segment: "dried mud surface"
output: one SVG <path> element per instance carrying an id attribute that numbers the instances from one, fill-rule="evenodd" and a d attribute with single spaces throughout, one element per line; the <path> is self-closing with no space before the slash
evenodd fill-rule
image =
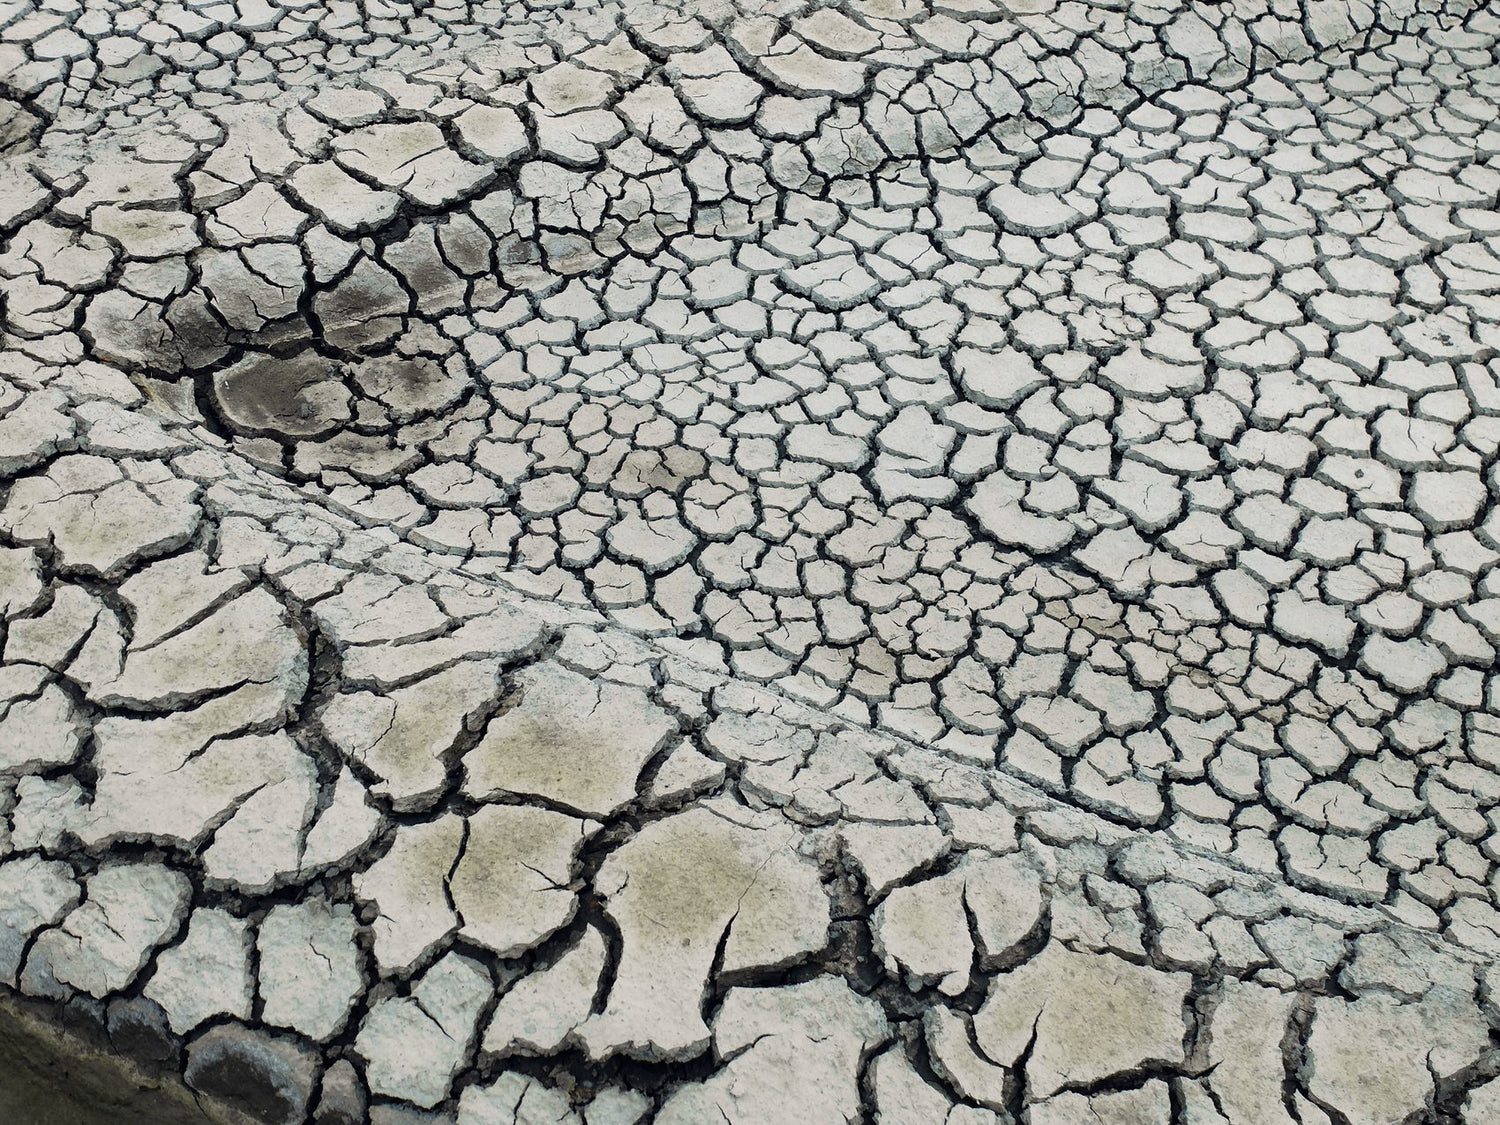
<path id="1" fill-rule="evenodd" d="M 1239 0 L 1235 3 L 855 0 L 767 4 L 18 0 L 0 13 L 0 1051 L 29 1060 L 0 1074 L 0 1115 L 23 1122 L 233 1119 L 284 1125 L 824 1125 L 1496 1125 L 1500 1109 L 1500 83 L 1500 10 L 1492 3 Z"/>

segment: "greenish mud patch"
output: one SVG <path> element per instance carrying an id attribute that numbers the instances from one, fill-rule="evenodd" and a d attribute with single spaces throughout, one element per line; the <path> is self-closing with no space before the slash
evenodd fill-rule
<path id="1" fill-rule="evenodd" d="M 94 1047 L 44 1014 L 20 1006 L 12 998 L 0 997 L 0 1121 L 8 1125 L 243 1125 L 245 1118 L 194 1094 L 173 1077 L 153 1077 L 114 1053 Z"/>

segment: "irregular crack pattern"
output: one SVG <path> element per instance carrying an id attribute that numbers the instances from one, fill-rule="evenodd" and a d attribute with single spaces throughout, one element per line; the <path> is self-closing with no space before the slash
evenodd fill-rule
<path id="1" fill-rule="evenodd" d="M 759 3 L 24 0 L 0 12 L 0 989 L 262 1122 L 726 1123 L 1488 1125 L 1500 1111 L 1500 612 L 1500 9 L 1468 0 L 1243 0 Z"/>

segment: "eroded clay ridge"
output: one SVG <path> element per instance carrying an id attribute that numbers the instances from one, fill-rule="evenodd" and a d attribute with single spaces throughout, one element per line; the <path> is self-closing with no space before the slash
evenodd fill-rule
<path id="1" fill-rule="evenodd" d="M 1500 725 L 1499 634 L 1500 15 L 1492 4 L 833 4 L 829 6 L 56 2 L 0 12 L 0 474 L 0 985 L 260 1122 L 1076 1125 L 1493 1125 L 1500 1117 Z"/>

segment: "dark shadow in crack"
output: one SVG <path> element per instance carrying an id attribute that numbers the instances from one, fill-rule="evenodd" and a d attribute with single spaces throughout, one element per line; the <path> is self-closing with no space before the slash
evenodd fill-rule
<path id="1" fill-rule="evenodd" d="M 153 1078 L 115 1054 L 100 1051 L 56 1021 L 22 1008 L 8 998 L 0 998 L 0 1120 L 11 1125 L 240 1125 L 247 1118 L 197 1098 L 180 1081 L 171 1077 Z"/>

